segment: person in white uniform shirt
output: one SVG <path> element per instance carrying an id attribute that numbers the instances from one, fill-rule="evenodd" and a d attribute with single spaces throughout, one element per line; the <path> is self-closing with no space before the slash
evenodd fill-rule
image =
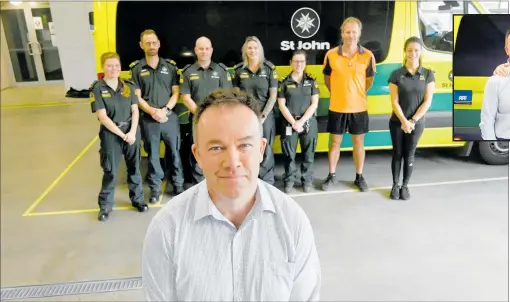
<path id="1" fill-rule="evenodd" d="M 192 151 L 206 179 L 174 198 L 159 211 L 149 225 L 143 248 L 142 265 L 142 277 L 145 296 L 149 301 L 319 301 L 321 285 L 321 270 L 312 227 L 303 209 L 290 197 L 273 186 L 258 179 L 260 163 L 263 158 L 266 142 L 263 137 L 260 108 L 257 101 L 235 87 L 232 91 L 218 90 L 210 94 L 200 106 L 194 118 Z"/>
<path id="2" fill-rule="evenodd" d="M 493 75 L 488 80 L 485 87 L 481 113 L 481 118 L 480 127 L 483 140 L 510 140 L 510 77 L 506 76 Z M 510 56 L 510 30 L 508 30 L 505 39 L 505 50 L 509 58 Z"/>

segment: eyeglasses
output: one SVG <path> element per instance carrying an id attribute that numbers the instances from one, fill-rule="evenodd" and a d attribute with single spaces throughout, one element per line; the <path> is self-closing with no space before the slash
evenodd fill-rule
<path id="1" fill-rule="evenodd" d="M 305 60 L 301 60 L 297 61 L 296 60 L 292 60 L 292 63 L 297 64 L 304 64 L 307 62 Z"/>

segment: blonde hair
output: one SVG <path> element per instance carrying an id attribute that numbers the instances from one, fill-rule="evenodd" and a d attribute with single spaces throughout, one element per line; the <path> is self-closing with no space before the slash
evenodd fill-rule
<path id="1" fill-rule="evenodd" d="M 359 35 L 361 35 L 362 27 L 362 23 L 358 18 L 354 17 L 349 17 L 345 19 L 340 28 L 341 34 L 343 31 L 344 26 L 348 23 L 356 23 L 358 25 L 359 29 Z"/>
<path id="2" fill-rule="evenodd" d="M 104 69 L 104 65 L 107 59 L 117 59 L 119 62 L 120 65 L 120 57 L 117 53 L 113 52 L 105 52 L 107 53 L 103 53 L 100 58 L 101 64 L 103 67 Z M 131 89 L 126 84 L 123 80 L 119 78 L 119 81 L 123 84 L 122 95 L 125 97 L 130 97 L 131 95 Z"/>
<path id="3" fill-rule="evenodd" d="M 142 43 L 143 38 L 145 35 L 149 35 L 152 34 L 156 36 L 157 39 L 158 37 L 155 31 L 151 29 L 146 29 L 148 30 L 144 30 L 140 35 L 140 40 Z"/>
<path id="4" fill-rule="evenodd" d="M 263 47 L 259 39 L 255 36 L 250 36 L 248 37 L 247 37 L 242 47 L 243 68 L 247 66 L 248 66 L 248 62 L 247 51 L 248 43 L 252 41 L 256 43 L 258 48 L 259 58 L 258 67 L 260 68 L 262 67 L 265 60 L 264 51 Z"/>

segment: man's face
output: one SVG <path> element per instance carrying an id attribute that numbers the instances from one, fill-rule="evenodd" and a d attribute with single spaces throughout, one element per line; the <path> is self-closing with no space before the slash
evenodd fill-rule
<path id="1" fill-rule="evenodd" d="M 210 61 L 212 56 L 213 50 L 212 46 L 209 40 L 205 39 L 202 39 L 197 41 L 195 48 L 195 53 L 199 61 Z"/>
<path id="2" fill-rule="evenodd" d="M 506 42 L 505 45 L 505 50 L 507 54 L 508 57 L 510 57 L 510 35 L 508 35 L 505 42 Z"/>
<path id="3" fill-rule="evenodd" d="M 192 151 L 199 165 L 202 169 L 209 188 L 213 193 L 229 198 L 236 198 L 245 194 L 247 189 L 253 188 L 256 184 L 258 178 L 259 170 L 266 144 L 266 140 L 262 136 L 260 122 L 251 109 L 241 105 L 208 108 L 201 116 L 196 131 L 196 141 L 192 147 Z"/>
<path id="4" fill-rule="evenodd" d="M 359 40 L 360 34 L 360 30 L 358 24 L 355 22 L 349 22 L 344 25 L 341 34 L 342 42 L 348 45 L 357 44 Z"/>
<path id="5" fill-rule="evenodd" d="M 142 40 L 140 43 L 140 47 L 144 50 L 145 54 L 149 56 L 153 56 L 157 55 L 160 47 L 160 42 L 155 34 L 148 34 L 143 36 Z"/>

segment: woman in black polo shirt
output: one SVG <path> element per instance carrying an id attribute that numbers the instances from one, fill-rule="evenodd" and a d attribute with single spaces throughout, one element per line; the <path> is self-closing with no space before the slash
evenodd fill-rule
<path id="1" fill-rule="evenodd" d="M 315 115 L 319 100 L 319 91 L 317 81 L 304 71 L 306 64 L 306 52 L 302 50 L 296 50 L 293 54 L 290 63 L 292 70 L 290 74 L 281 80 L 278 91 L 278 102 L 280 111 L 282 115 L 280 130 L 282 149 L 285 159 L 284 191 L 289 194 L 292 190 L 294 185 L 297 170 L 295 162 L 297 144 L 299 139 L 302 155 L 301 174 L 301 179 L 304 191 L 309 192 L 312 188 L 314 156 L 317 143 L 318 130 Z"/>
<path id="2" fill-rule="evenodd" d="M 138 99 L 135 93 L 135 84 L 131 81 L 120 78 L 121 65 L 119 55 L 110 51 L 100 56 L 104 72 L 104 78 L 94 82 L 91 86 L 90 98 L 91 110 L 97 117 L 101 125 L 99 133 L 100 143 L 100 163 L 103 170 L 102 186 L 98 198 L 99 210 L 98 219 L 103 222 L 108 219 L 114 203 L 114 195 L 118 172 L 120 157 L 124 156 L 127 169 L 127 180 L 130 199 L 133 207 L 140 212 L 148 212 L 148 207 L 144 200 L 142 179 L 139 167 L 140 163 L 140 131 L 138 125 L 139 118 Z"/>
<path id="3" fill-rule="evenodd" d="M 409 190 L 407 186 L 409 182 L 413 169 L 414 156 L 418 142 L 423 132 L 425 121 L 424 115 L 430 107 L 432 101 L 434 90 L 434 71 L 423 67 L 421 63 L 421 55 L 423 44 L 421 40 L 417 37 L 412 37 L 407 39 L 404 45 L 404 49 L 405 57 L 403 66 L 393 72 L 389 78 L 389 84 L 391 101 L 393 110 L 389 124 L 393 147 L 393 154 L 391 167 L 393 178 L 393 186 L 390 195 L 390 199 L 401 199 L 406 200 L 410 198 Z M 403 180 L 401 187 L 399 183 L 402 161 L 403 163 Z"/>

